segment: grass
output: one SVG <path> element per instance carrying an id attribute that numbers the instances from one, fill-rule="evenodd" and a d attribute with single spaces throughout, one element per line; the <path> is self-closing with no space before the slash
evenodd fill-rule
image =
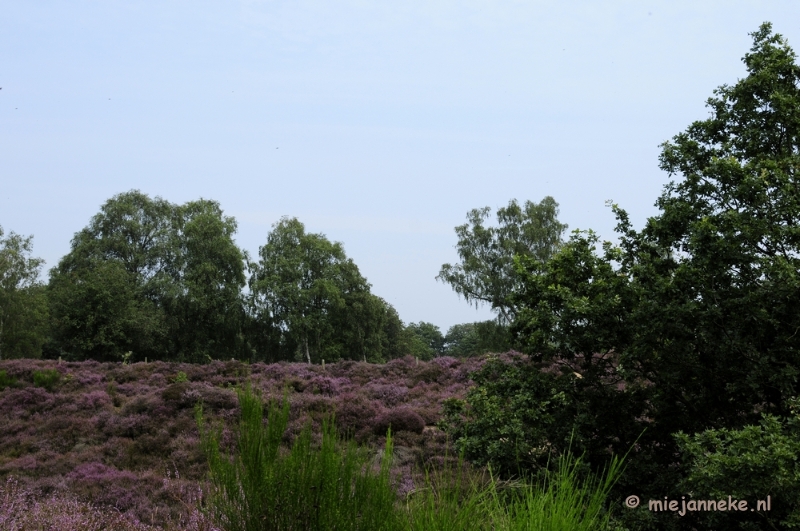
<path id="1" fill-rule="evenodd" d="M 574 531 L 607 529 L 611 514 L 605 510 L 606 497 L 622 471 L 622 460 L 615 457 L 601 476 L 580 476 L 581 459 L 568 454 L 560 459 L 556 470 L 546 474 L 539 483 L 502 486 L 491 474 L 488 483 L 468 472 L 461 458 L 455 470 L 450 465 L 436 471 L 426 471 L 424 487 L 410 493 L 404 504 L 398 502 L 389 480 L 389 466 L 392 453 L 392 436 L 388 434 L 379 469 L 375 470 L 365 450 L 338 437 L 331 418 L 323 423 L 321 444 L 318 448 L 312 447 L 310 425 L 305 428 L 288 452 L 282 451 L 280 444 L 288 422 L 289 407 L 285 397 L 281 406 L 271 403 L 267 415 L 267 426 L 263 422 L 264 412 L 261 398 L 248 386 L 238 391 L 241 413 L 236 439 L 236 450 L 232 456 L 225 455 L 220 446 L 221 431 L 206 428 L 201 407 L 197 406 L 196 415 L 204 450 L 210 465 L 209 477 L 213 488 L 205 511 L 225 531 L 287 530 L 462 531 Z"/>
<path id="2" fill-rule="evenodd" d="M 263 426 L 263 408 L 260 398 L 247 386 L 239 393 L 241 416 L 237 438 L 237 453 L 231 460 L 222 454 L 219 443 L 222 433 L 208 430 L 203 423 L 202 408 L 198 408 L 196 417 L 201 432 L 202 444 L 210 463 L 210 478 L 214 488 L 210 498 L 210 513 L 226 531 L 297 530 L 366 530 L 397 529 L 396 522 L 399 516 L 394 507 L 396 497 L 389 483 L 389 461 L 392 451 L 391 437 L 387 439 L 386 448 L 378 474 L 369 470 L 367 455 L 351 441 L 342 445 L 332 422 L 323 422 L 321 448 L 312 449 L 310 425 L 306 427 L 296 440 L 289 454 L 282 456 L 280 444 L 288 422 L 289 406 L 285 398 L 281 409 L 273 404 L 269 409 L 267 427 Z"/>
<path id="3" fill-rule="evenodd" d="M 591 475 L 581 479 L 579 475 L 581 460 L 568 453 L 559 460 L 558 468 L 555 473 L 548 473 L 539 485 L 527 485 L 522 488 L 510 505 L 503 506 L 496 501 L 491 508 L 496 520 L 502 523 L 500 528 L 509 531 L 584 531 L 608 529 L 611 514 L 605 510 L 606 499 L 611 489 L 622 471 L 622 460 L 614 456 L 606 471 L 599 477 Z"/>

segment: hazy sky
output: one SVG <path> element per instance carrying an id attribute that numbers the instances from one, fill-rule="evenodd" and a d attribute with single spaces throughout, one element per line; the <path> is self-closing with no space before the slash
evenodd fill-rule
<path id="1" fill-rule="evenodd" d="M 308 229 L 340 242 L 378 294 L 395 306 L 404 322 L 429 321 L 445 330 L 453 324 L 491 318 L 489 309 L 475 310 L 435 278 L 442 263 L 457 261 L 454 227 L 464 222 L 468 209 L 553 196 L 560 204 L 560 219 L 572 229 L 595 229 L 603 239 L 614 239 L 614 217 L 604 203 L 610 198 L 628 210 L 636 228 L 657 211 L 653 204 L 669 177 L 658 169 L 659 144 L 709 114 L 704 104 L 716 86 L 733 83 L 746 74 L 741 59 L 753 43 L 749 34 L 767 20 L 800 51 L 800 1 L 457 1 L 226 1 L 0 0 L 0 227 L 34 237 L 34 255 L 47 259 L 45 274 L 69 249 L 70 240 L 112 195 L 133 189 L 177 203 L 202 198 L 218 200 L 226 214 L 238 219 L 237 243 L 255 257 L 273 224 L 283 215 L 298 217 Z"/>

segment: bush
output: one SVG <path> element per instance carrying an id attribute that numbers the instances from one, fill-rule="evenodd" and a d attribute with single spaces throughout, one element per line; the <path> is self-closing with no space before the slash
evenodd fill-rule
<path id="1" fill-rule="evenodd" d="M 60 379 L 60 373 L 55 369 L 47 369 L 43 370 L 33 370 L 33 381 L 35 386 L 43 388 L 51 392 L 55 385 Z"/>
<path id="2" fill-rule="evenodd" d="M 796 500 L 800 499 L 800 418 L 797 413 L 798 400 L 791 400 L 793 415 L 784 419 L 771 415 L 764 414 L 759 425 L 748 425 L 738 430 L 712 429 L 693 435 L 677 434 L 676 438 L 683 455 L 688 473 L 681 487 L 685 492 L 693 492 L 693 499 L 726 499 L 730 496 L 738 500 L 747 500 L 751 510 L 743 513 L 719 512 L 696 513 L 705 528 L 763 529 L 766 522 L 770 528 L 800 528 L 800 508 Z M 768 512 L 754 511 L 757 500 L 766 500 L 769 494 L 774 502 Z"/>

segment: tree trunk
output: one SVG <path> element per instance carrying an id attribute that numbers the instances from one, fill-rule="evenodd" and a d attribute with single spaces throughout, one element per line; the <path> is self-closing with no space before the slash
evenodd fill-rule
<path id="1" fill-rule="evenodd" d="M 304 337 L 304 348 L 307 361 L 307 362 L 310 366 L 311 362 L 310 353 L 309 354 L 308 339 Z"/>

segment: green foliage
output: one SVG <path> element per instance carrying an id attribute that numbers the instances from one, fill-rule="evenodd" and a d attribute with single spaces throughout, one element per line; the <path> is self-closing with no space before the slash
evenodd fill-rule
<path id="1" fill-rule="evenodd" d="M 577 424 L 602 423 L 604 419 L 581 414 L 581 397 L 577 389 L 578 378 L 573 373 L 561 374 L 544 371 L 542 365 L 526 360 L 516 360 L 511 364 L 494 357 L 490 357 L 481 369 L 471 376 L 477 385 L 469 391 L 466 400 L 450 399 L 443 404 L 443 416 L 440 426 L 451 434 L 466 457 L 481 464 L 490 464 L 493 469 L 505 477 L 530 474 L 545 467 L 552 452 L 559 455 L 571 447 L 583 448 L 583 439 L 573 440 L 573 431 L 582 436 L 585 430 L 576 430 Z"/>
<path id="2" fill-rule="evenodd" d="M 17 383 L 16 379 L 12 377 L 8 376 L 7 371 L 5 370 L 0 370 L 0 391 L 8 387 L 15 387 Z"/>
<path id="3" fill-rule="evenodd" d="M 454 325 L 450 328 L 444 338 L 444 351 L 446 355 L 456 357 L 474 356 L 490 352 L 498 353 L 510 351 L 511 347 L 511 335 L 508 327 L 500 324 L 496 320 Z"/>
<path id="4" fill-rule="evenodd" d="M 759 424 L 746 426 L 741 429 L 710 429 L 694 435 L 676 434 L 678 444 L 684 456 L 684 465 L 688 471 L 681 487 L 687 492 L 692 492 L 695 499 L 724 499 L 728 496 L 747 501 L 754 509 L 756 500 L 766 500 L 769 494 L 774 502 L 768 512 L 759 511 L 745 514 L 712 513 L 699 515 L 707 528 L 728 528 L 738 523 L 740 529 L 762 529 L 767 525 L 771 528 L 800 528 L 800 506 L 790 501 L 800 499 L 800 420 L 797 409 L 797 400 L 791 400 L 793 415 L 786 420 L 764 413 Z"/>
<path id="5" fill-rule="evenodd" d="M 410 323 L 406 326 L 409 348 L 409 354 L 424 360 L 429 360 L 444 355 L 444 337 L 439 328 L 431 323 L 421 321 L 418 323 Z"/>
<path id="6" fill-rule="evenodd" d="M 237 226 L 233 217 L 225 217 L 217 201 L 197 200 L 175 208 L 175 231 L 173 247 L 176 251 L 172 289 L 167 300 L 168 315 L 172 330 L 170 337 L 174 344 L 176 358 L 191 361 L 204 360 L 206 355 L 236 357 L 242 355 L 244 344 L 241 333 L 244 316 L 243 301 L 241 291 L 245 284 L 245 253 L 238 248 L 233 239 Z"/>
<path id="7" fill-rule="evenodd" d="M 30 256 L 32 249 L 32 237 L 25 238 L 12 232 L 8 237 L 3 238 L 3 230 L 0 226 L 0 360 L 5 359 L 41 356 L 41 348 L 47 337 L 48 310 L 43 286 L 37 281 L 44 260 Z"/>
<path id="8" fill-rule="evenodd" d="M 34 385 L 38 387 L 41 387 L 49 391 L 52 391 L 54 387 L 61 379 L 60 373 L 55 369 L 47 369 L 43 370 L 34 370 L 32 374 Z"/>
<path id="9" fill-rule="evenodd" d="M 373 362 L 383 360 L 392 350 L 390 338 L 397 337 L 399 318 L 385 301 L 370 293 L 370 286 L 351 259 L 347 258 L 341 243 L 329 241 L 324 235 L 306 233 L 304 225 L 295 218 L 284 218 L 273 226 L 265 246 L 260 247 L 258 263 L 250 263 L 251 316 L 259 329 L 256 335 L 262 339 L 262 349 L 270 353 L 270 360 L 291 359 L 319 362 L 323 359 L 332 362 L 341 359 L 368 359 Z"/>
<path id="10" fill-rule="evenodd" d="M 448 461 L 442 469 L 426 470 L 424 486 L 410 493 L 406 501 L 406 512 L 409 530 L 521 531 L 525 530 L 560 531 L 608 529 L 612 514 L 604 508 L 607 497 L 622 471 L 622 459 L 614 458 L 599 475 L 586 474 L 581 458 L 576 459 L 568 452 L 552 471 L 546 470 L 539 481 L 530 483 L 516 481 L 501 483 L 492 475 L 487 483 L 474 474 L 470 474 L 460 457 L 455 471 Z"/>
<path id="11" fill-rule="evenodd" d="M 488 207 L 472 210 L 467 214 L 468 223 L 457 227 L 458 242 L 456 246 L 462 263 L 456 265 L 444 264 L 436 278 L 451 285 L 455 291 L 469 302 L 477 304 L 488 303 L 504 323 L 509 323 L 515 315 L 515 306 L 510 297 L 520 283 L 514 265 L 514 256 L 531 257 L 540 262 L 546 262 L 560 247 L 562 233 L 568 226 L 557 221 L 558 205 L 552 197 L 547 196 L 538 204 L 527 200 L 522 208 L 515 199 L 510 201 L 508 206 L 497 210 L 498 227 L 485 227 L 484 223 L 492 210 Z"/>
<path id="12" fill-rule="evenodd" d="M 579 232 L 549 261 L 523 256 L 517 258 L 518 288 L 511 300 L 518 311 L 511 331 L 533 365 L 527 370 L 487 368 L 479 375 L 480 387 L 470 395 L 461 441 L 484 460 L 510 463 L 513 455 L 546 442 L 563 446 L 565 428 L 575 428 L 577 448 L 597 467 L 608 450 L 622 451 L 644 432 L 619 490 L 654 497 L 680 495 L 681 474 L 690 473 L 675 466 L 679 448 L 673 433 L 701 434 L 731 448 L 747 439 L 777 437 L 773 420 L 760 422 L 763 413 L 782 422 L 790 416 L 787 401 L 798 394 L 797 379 L 800 374 L 800 229 L 795 221 L 800 213 L 800 157 L 800 70 L 786 41 L 765 24 L 753 34 L 754 45 L 744 59 L 749 74 L 734 85 L 720 87 L 708 101 L 711 117 L 694 123 L 662 147 L 661 167 L 680 182 L 670 182 L 657 202 L 661 214 L 649 218 L 642 231 L 633 231 L 626 212 L 612 204 L 618 220 L 619 248 L 606 242 L 598 252 L 599 239 L 591 232 Z M 707 475 L 709 493 L 712 480 L 721 493 L 745 470 L 728 466 Z M 513 449 L 503 451 L 499 439 L 507 438 Z M 680 524 L 667 519 L 656 524 L 661 528 Z M 551 408 L 557 396 L 563 401 L 559 412 Z M 780 468 L 780 462 L 766 460 L 763 464 Z M 699 457 L 698 446 L 685 447 Z M 796 500 L 786 510 L 794 512 Z"/>
<path id="13" fill-rule="evenodd" d="M 179 371 L 173 379 L 173 382 L 176 383 L 188 382 L 189 381 L 188 377 L 186 373 L 182 371 Z"/>
<path id="14" fill-rule="evenodd" d="M 614 482 L 620 477 L 622 459 L 613 458 L 608 467 L 598 475 L 586 474 L 581 459 L 574 459 L 568 451 L 552 471 L 546 471 L 538 483 L 501 485 L 492 477 L 488 483 L 468 470 L 461 458 L 455 470 L 446 458 L 444 468 L 426 469 L 424 484 L 407 495 L 403 508 L 396 506 L 396 496 L 389 484 L 389 465 L 393 450 L 392 437 L 388 433 L 379 473 L 373 473 L 369 455 L 352 443 L 339 440 L 331 422 L 323 422 L 321 446 L 312 448 L 309 425 L 298 437 L 288 453 L 280 448 L 288 422 L 289 405 L 285 397 L 281 406 L 271 403 L 265 425 L 262 401 L 249 386 L 238 391 L 241 415 L 232 458 L 223 454 L 221 430 L 211 430 L 204 423 L 202 405 L 195 410 L 204 450 L 209 460 L 212 492 L 206 507 L 210 516 L 226 531 L 343 529 L 420 530 L 496 530 L 511 531 L 534 529 L 560 531 L 607 529 L 610 515 L 603 506 Z"/>
<path id="15" fill-rule="evenodd" d="M 244 347 L 241 333 L 244 316 L 240 291 L 244 284 L 244 255 L 232 240 L 237 225 L 231 217 L 224 217 L 218 203 L 204 199 L 178 206 L 159 198 L 152 199 L 136 190 L 115 196 L 105 203 L 89 225 L 74 237 L 70 251 L 51 272 L 48 288 L 56 354 L 75 359 L 120 360 L 129 351 L 135 359 L 201 361 L 210 353 L 227 357 L 239 356 Z"/>
<path id="16" fill-rule="evenodd" d="M 386 302 L 386 318 L 382 328 L 382 358 L 385 360 L 400 358 L 409 354 L 409 338 L 406 329 L 395 308 Z"/>
<path id="17" fill-rule="evenodd" d="M 447 463 L 442 470 L 426 470 L 425 487 L 408 494 L 406 501 L 406 511 L 410 530 L 472 530 L 479 531 L 493 529 L 496 522 L 499 507 L 492 504 L 493 485 L 482 487 L 476 478 L 469 476 L 460 460 L 455 471 Z"/>
<path id="18" fill-rule="evenodd" d="M 509 525 L 501 527 L 510 531 L 544 530 L 553 531 L 584 531 L 608 529 L 612 514 L 605 506 L 607 498 L 622 472 L 623 460 L 615 456 L 599 475 L 583 475 L 581 458 L 574 458 L 573 454 L 568 452 L 559 459 L 557 469 L 553 472 L 547 471 L 538 485 L 525 486 L 504 512 L 505 520 Z"/>
<path id="19" fill-rule="evenodd" d="M 387 436 L 386 448 L 378 475 L 363 469 L 370 459 L 351 442 L 343 446 L 332 423 L 326 421 L 323 426 L 321 448 L 313 449 L 311 445 L 310 425 L 299 435 L 288 455 L 280 453 L 280 444 L 287 426 L 290 404 L 284 399 L 282 407 L 272 404 L 267 415 L 267 427 L 263 426 L 263 408 L 259 397 L 248 386 L 239 392 L 241 416 L 237 438 L 236 452 L 232 460 L 221 454 L 219 432 L 213 434 L 204 426 L 201 407 L 197 408 L 197 421 L 202 436 L 203 446 L 210 463 L 210 478 L 214 487 L 209 511 L 227 531 L 251 531 L 291 529 L 298 530 L 334 529 L 350 530 L 399 529 L 399 523 L 394 506 L 395 496 L 389 485 L 389 461 L 392 451 L 391 435 Z"/>

